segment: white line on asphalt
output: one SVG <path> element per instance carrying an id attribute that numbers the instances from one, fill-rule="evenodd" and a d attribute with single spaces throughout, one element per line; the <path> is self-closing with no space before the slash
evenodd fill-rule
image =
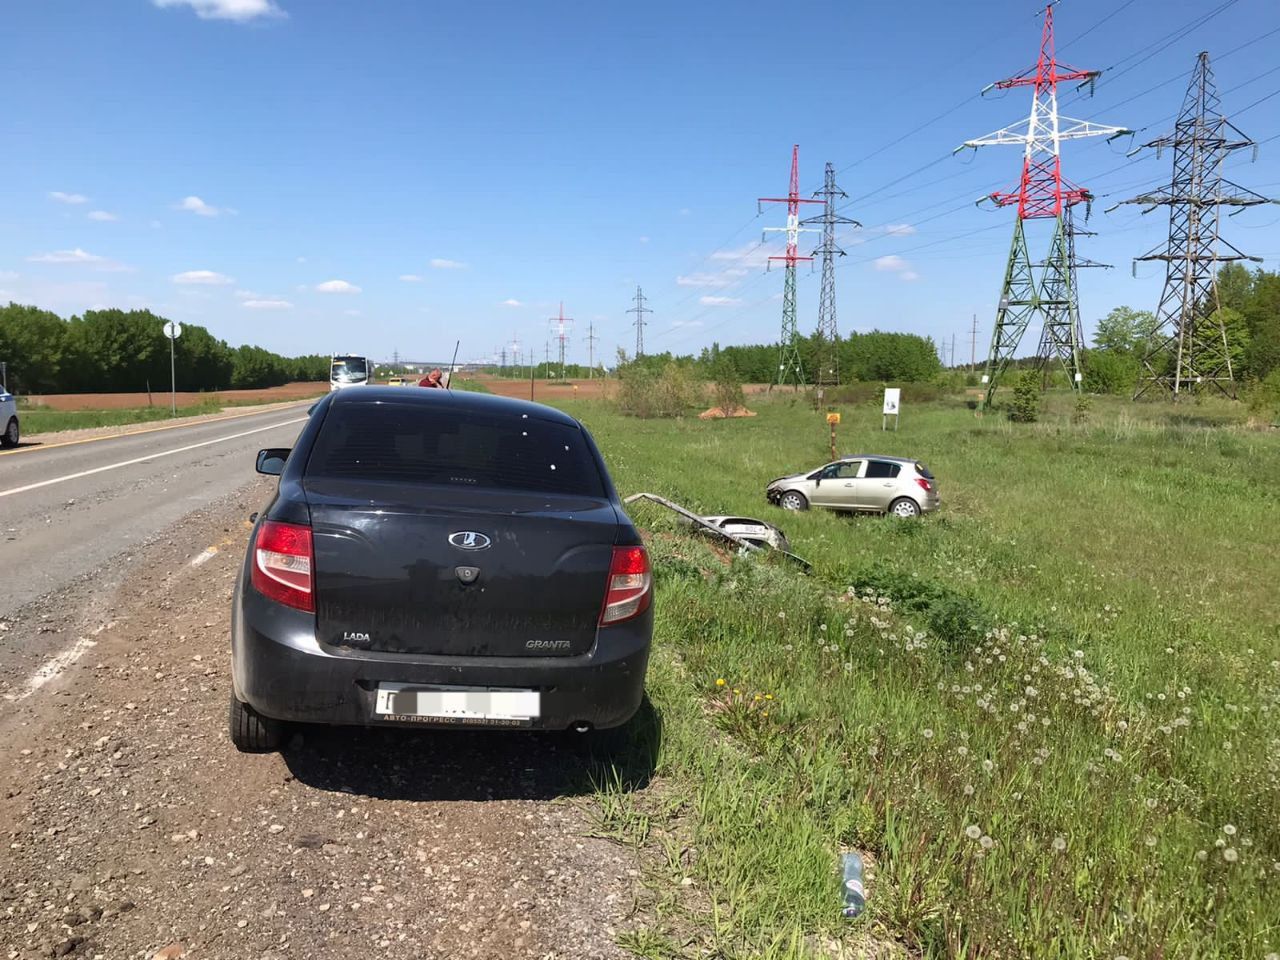
<path id="1" fill-rule="evenodd" d="M 193 567 L 199 567 L 209 560 L 218 553 L 217 547 L 209 547 L 196 556 L 189 564 Z"/>
<path id="2" fill-rule="evenodd" d="M 21 493 L 115 469 L 121 468 L 239 438 L 265 431 L 303 422 L 309 418 L 301 417 L 193 444 L 132 459 L 50 479 L 7 490 L 0 491 L 0 498 Z"/>
<path id="3" fill-rule="evenodd" d="M 36 670 L 29 679 L 24 690 L 18 695 L 6 694 L 4 698 L 11 702 L 20 701 L 32 695 L 45 685 L 58 677 L 73 664 L 89 649 L 97 645 L 95 641 L 86 637 L 80 637 L 71 647 L 49 659 Z M 92 631 L 91 636 L 98 636 L 109 624 L 103 623 Z"/>

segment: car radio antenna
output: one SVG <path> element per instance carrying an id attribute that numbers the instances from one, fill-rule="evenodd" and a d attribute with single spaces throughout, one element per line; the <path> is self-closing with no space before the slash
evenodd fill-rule
<path id="1" fill-rule="evenodd" d="M 451 378 L 456 362 L 457 355 L 460 344 L 460 340 L 455 342 L 455 350 L 453 354 L 446 379 L 446 388 L 451 389 Z"/>

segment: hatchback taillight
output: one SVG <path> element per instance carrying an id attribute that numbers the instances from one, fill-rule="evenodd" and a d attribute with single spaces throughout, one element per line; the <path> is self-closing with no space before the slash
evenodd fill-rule
<path id="1" fill-rule="evenodd" d="M 259 528 L 254 546 L 251 579 L 252 586 L 266 597 L 291 607 L 308 612 L 314 612 L 314 566 L 312 532 L 309 527 L 287 523 L 263 521 Z"/>
<path id="2" fill-rule="evenodd" d="M 646 550 L 640 546 L 614 547 L 606 596 L 599 622 L 601 626 L 618 623 L 636 617 L 649 608 L 652 597 L 652 573 Z"/>
<path id="3" fill-rule="evenodd" d="M 926 492 L 932 491 L 932 487 L 929 480 L 925 478 L 917 476 L 914 481 Z"/>

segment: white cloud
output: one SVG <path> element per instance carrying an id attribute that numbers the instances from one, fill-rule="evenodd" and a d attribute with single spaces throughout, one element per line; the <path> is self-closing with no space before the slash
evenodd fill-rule
<path id="1" fill-rule="evenodd" d="M 174 275 L 172 279 L 175 284 L 186 285 L 227 285 L 233 283 L 233 279 L 223 274 L 207 270 L 193 270 Z"/>
<path id="2" fill-rule="evenodd" d="M 887 255 L 877 258 L 874 262 L 874 266 L 875 270 L 885 272 L 896 272 L 904 270 L 908 268 L 907 262 L 901 257 L 897 255 Z"/>
<path id="3" fill-rule="evenodd" d="M 200 216 L 209 217 L 216 217 L 226 211 L 208 204 L 197 196 L 187 196 L 174 207 L 177 209 L 194 213 Z"/>
<path id="4" fill-rule="evenodd" d="M 509 298 L 501 302 L 501 305 L 514 308 L 522 307 L 524 304 L 516 299 L 512 298 Z"/>
<path id="5" fill-rule="evenodd" d="M 293 304 L 287 300 L 271 298 L 260 299 L 256 298 L 243 300 L 242 305 L 245 309 L 270 311 L 277 310 L 286 310 L 293 309 Z"/>
<path id="6" fill-rule="evenodd" d="M 897 236 L 907 236 L 915 234 L 917 231 L 913 225 L 904 223 L 898 224 L 888 224 L 883 228 L 883 232 L 888 235 Z"/>
<path id="7" fill-rule="evenodd" d="M 260 299 L 261 295 L 253 291 L 245 289 L 242 289 L 235 291 L 234 296 L 238 299 L 245 300 Z"/>
<path id="8" fill-rule="evenodd" d="M 694 273 L 695 274 L 677 276 L 676 281 L 678 286 L 718 288 L 730 285 L 733 281 L 730 277 L 720 274 Z"/>
<path id="9" fill-rule="evenodd" d="M 53 191 L 49 193 L 50 198 L 63 203 L 73 205 L 84 204 L 88 202 L 88 198 L 83 195 L 58 191 Z"/>
<path id="10" fill-rule="evenodd" d="M 895 255 L 887 255 L 876 259 L 873 266 L 878 271 L 896 273 L 904 281 L 913 281 L 919 279 L 918 273 L 912 269 L 911 264 L 902 257 Z"/>
<path id="11" fill-rule="evenodd" d="M 95 210 L 87 213 L 87 218 L 94 221 L 105 222 L 112 222 L 118 220 L 117 216 L 106 211 L 99 210 Z"/>
<path id="12" fill-rule="evenodd" d="M 103 264 L 107 262 L 103 257 L 91 254 L 79 248 L 69 250 L 61 250 L 32 256 L 27 258 L 29 262 L 68 264 Z"/>
<path id="13" fill-rule="evenodd" d="M 154 5 L 161 8 L 186 6 L 191 8 L 200 19 L 244 22 L 261 17 L 284 17 L 288 15 L 271 0 L 153 0 Z"/>
<path id="14" fill-rule="evenodd" d="M 764 266 L 768 264 L 769 251 L 760 243 L 754 243 L 732 250 L 719 250 L 710 255 L 711 260 L 736 262 L 746 267 L 758 266 Z"/>
<path id="15" fill-rule="evenodd" d="M 443 258 L 434 258 L 430 260 L 430 266 L 435 269 L 444 269 L 448 270 L 465 268 L 468 264 L 461 262 Z"/>
<path id="16" fill-rule="evenodd" d="M 320 292 L 325 293 L 348 294 L 357 294 L 361 292 L 361 288 L 344 280 L 330 280 L 317 285 L 315 289 Z"/>
<path id="17" fill-rule="evenodd" d="M 418 283 L 423 282 L 423 278 L 421 276 L 413 274 L 402 274 L 399 278 L 401 281 L 411 283 Z"/>
<path id="18" fill-rule="evenodd" d="M 11 282 L 19 278 L 19 274 L 12 271 L 0 271 L 0 282 Z"/>
<path id="19" fill-rule="evenodd" d="M 296 263 L 303 264 L 307 262 L 307 257 L 303 256 L 296 257 Z"/>
<path id="20" fill-rule="evenodd" d="M 672 322 L 670 326 L 673 329 L 684 327 L 694 328 L 703 326 L 703 321 L 699 320 L 687 321 L 681 321 L 677 320 Z"/>
<path id="21" fill-rule="evenodd" d="M 730 306 L 742 303 L 741 299 L 721 296 L 701 296 L 698 301 L 703 305 L 708 306 Z"/>

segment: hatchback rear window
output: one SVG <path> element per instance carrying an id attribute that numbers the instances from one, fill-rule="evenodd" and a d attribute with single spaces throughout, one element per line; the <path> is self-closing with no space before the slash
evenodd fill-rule
<path id="1" fill-rule="evenodd" d="M 883 461 L 875 461 L 873 460 L 868 462 L 866 474 L 866 478 L 876 478 L 880 479 L 897 477 L 901 468 L 899 464 Z"/>
<path id="2" fill-rule="evenodd" d="M 580 428 L 517 415 L 485 415 L 445 408 L 426 408 L 416 404 L 360 403 L 334 406 L 326 416 L 306 468 L 306 476 L 514 490 L 605 497 L 604 483 Z"/>
<path id="3" fill-rule="evenodd" d="M 934 479 L 934 476 L 927 466 L 918 462 L 914 464 L 916 472 L 925 478 L 930 479 Z"/>

